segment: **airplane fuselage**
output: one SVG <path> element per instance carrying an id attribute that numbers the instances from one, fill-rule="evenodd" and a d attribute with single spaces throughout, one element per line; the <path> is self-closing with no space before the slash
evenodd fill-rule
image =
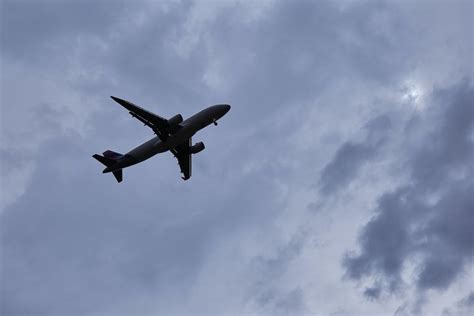
<path id="1" fill-rule="evenodd" d="M 128 152 L 112 166 L 107 168 L 103 171 L 104 173 L 111 172 L 128 167 L 143 161 L 159 153 L 162 153 L 171 150 L 186 141 L 200 130 L 214 123 L 229 111 L 230 107 L 231 106 L 223 104 L 211 106 L 199 112 L 180 123 L 180 128 L 175 133 L 168 136 L 164 142 L 157 136 L 140 145 Z"/>

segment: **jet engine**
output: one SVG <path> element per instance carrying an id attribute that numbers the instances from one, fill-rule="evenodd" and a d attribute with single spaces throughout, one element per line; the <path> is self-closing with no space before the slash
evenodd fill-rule
<path id="1" fill-rule="evenodd" d="M 189 147 L 189 151 L 191 154 L 195 154 L 200 152 L 205 149 L 204 143 L 203 142 L 199 142 L 195 144 L 194 145 Z"/>
<path id="2" fill-rule="evenodd" d="M 168 123 L 171 128 L 178 126 L 183 120 L 183 118 L 181 114 L 178 114 L 168 119 Z"/>

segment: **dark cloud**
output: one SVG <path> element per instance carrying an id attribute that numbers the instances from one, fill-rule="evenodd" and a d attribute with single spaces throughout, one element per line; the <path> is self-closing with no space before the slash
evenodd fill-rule
<path id="1" fill-rule="evenodd" d="M 465 298 L 461 299 L 458 303 L 458 305 L 463 306 L 469 307 L 470 308 L 474 308 L 474 292 L 470 292 Z"/>
<path id="2" fill-rule="evenodd" d="M 205 257 L 211 253 L 213 245 L 224 231 L 228 237 L 239 226 L 246 230 L 250 228 L 248 220 L 256 224 L 266 219 L 265 212 L 275 212 L 262 190 L 256 190 L 256 186 L 269 186 L 252 178 L 248 184 L 238 186 L 245 190 L 238 201 L 239 209 L 229 208 L 226 201 L 234 199 L 230 192 L 216 192 L 216 196 L 207 203 L 195 199 L 200 195 L 180 193 L 180 204 L 176 206 L 176 200 L 164 197 L 173 195 L 173 188 L 163 184 L 137 190 L 130 189 L 142 181 L 133 184 L 133 178 L 127 179 L 131 186 L 115 186 L 112 179 L 102 178 L 102 187 L 90 186 L 92 179 L 101 179 L 95 162 L 91 159 L 88 147 L 77 135 L 66 135 L 49 142 L 40 150 L 38 158 L 41 164 L 34 175 L 25 197 L 10 207 L 2 216 L 2 285 L 0 295 L 2 302 L 2 314 L 8 315 L 25 314 L 82 314 L 102 310 L 115 311 L 114 304 L 129 297 L 142 296 L 146 298 L 156 296 L 157 303 L 153 303 L 153 308 L 163 304 L 163 312 L 172 312 L 174 307 L 166 303 L 165 297 L 189 292 Z M 150 306 L 134 307 L 126 306 L 133 309 L 126 313 L 148 313 Z M 257 194 L 266 202 L 264 207 L 255 204 L 251 194 Z M 180 207 L 186 206 L 187 214 L 183 214 Z M 127 194 L 120 194 L 120 190 L 126 190 Z"/>
<path id="3" fill-rule="evenodd" d="M 474 311 L 474 292 L 470 292 L 467 296 L 456 302 L 456 303 L 453 307 L 444 309 L 442 315 L 444 316 L 459 315 L 465 316 L 471 315 Z"/>
<path id="4" fill-rule="evenodd" d="M 359 254 L 349 254 L 343 259 L 349 278 L 356 279 L 372 276 L 383 280 L 390 291 L 397 290 L 402 282 L 401 273 L 407 262 L 414 262 L 413 257 L 422 257 L 418 264 L 416 283 L 420 291 L 431 289 L 443 290 L 449 287 L 469 264 L 474 248 L 474 199 L 471 193 L 474 189 L 474 183 L 470 176 L 473 172 L 474 146 L 472 137 L 474 129 L 474 90 L 469 82 L 463 82 L 448 89 L 436 91 L 425 118 L 416 121 L 417 129 L 428 130 L 414 145 L 418 148 L 413 153 L 408 152 L 406 167 L 411 171 L 411 185 L 401 186 L 392 192 L 387 192 L 379 199 L 376 213 L 363 229 L 359 239 L 361 250 Z M 408 129 L 405 135 L 407 146 L 410 142 L 410 136 L 415 134 L 414 129 Z"/>
<path id="5" fill-rule="evenodd" d="M 59 1 L 55 0 L 39 1 L 24 0 L 26 1 L 2 1 L 2 12 L 1 33 L 2 51 L 10 58 L 29 63 L 46 63 L 50 60 L 66 57 L 56 55 L 61 53 L 65 43 L 74 43 L 82 35 L 88 35 L 101 36 L 110 31 L 111 22 L 119 15 L 127 12 L 126 1 Z M 50 59 L 51 53 L 55 56 Z"/>
<path id="6" fill-rule="evenodd" d="M 322 170 L 321 181 L 323 184 L 321 189 L 323 193 L 332 193 L 339 187 L 342 185 L 347 184 L 348 180 L 352 179 L 354 176 L 363 165 L 363 163 L 371 159 L 375 154 L 377 148 L 361 143 L 348 142 L 339 148 L 333 160 Z"/>
<path id="7" fill-rule="evenodd" d="M 404 189 L 391 194 L 387 194 L 382 197 L 379 202 L 379 206 L 383 211 L 367 224 L 360 238 L 361 247 L 364 251 L 360 254 L 356 256 L 350 255 L 346 257 L 344 262 L 348 269 L 348 274 L 350 278 L 358 279 L 375 271 L 382 273 L 390 282 L 390 287 L 394 290 L 399 280 L 401 270 L 407 251 L 408 235 L 407 231 L 409 227 L 405 225 L 405 217 L 399 210 L 407 210 L 404 203 L 408 189 Z"/>
<path id="8" fill-rule="evenodd" d="M 364 290 L 364 295 L 369 299 L 378 299 L 380 296 L 381 292 L 381 288 L 377 286 L 373 286 L 375 287 L 369 287 Z"/>
<path id="9" fill-rule="evenodd" d="M 303 315 L 309 313 L 306 306 L 304 294 L 301 288 L 296 288 L 288 293 L 287 295 L 281 298 L 276 302 L 274 312 L 273 310 L 272 314 L 277 315 Z"/>
<path id="10" fill-rule="evenodd" d="M 64 111 L 57 111 L 47 105 L 44 112 L 35 113 L 35 125 L 41 130 L 52 122 L 57 123 L 50 127 L 53 135 L 38 148 L 33 160 L 38 164 L 23 197 L 7 208 L 1 216 L 1 245 L 2 253 L 0 303 L 2 315 L 48 315 L 110 313 L 136 314 L 159 313 L 170 314 L 191 313 L 190 307 L 174 302 L 176 298 L 185 299 L 191 292 L 201 269 L 222 237 L 239 236 L 268 224 L 269 214 L 277 215 L 281 209 L 272 198 L 273 187 L 262 170 L 240 177 L 233 175 L 226 186 L 206 180 L 206 170 L 199 171 L 199 162 L 205 155 L 194 160 L 196 173 L 201 173 L 202 177 L 194 177 L 196 185 L 194 189 L 182 185 L 173 156 L 163 157 L 158 165 L 149 165 L 144 169 L 136 168 L 133 174 L 125 172 L 126 182 L 119 186 L 112 179 L 99 173 L 102 168 L 91 157 L 91 148 L 99 147 L 100 143 L 116 139 L 120 125 L 115 119 L 106 124 L 111 115 L 100 110 L 90 120 L 95 132 L 85 138 L 58 123 L 64 120 Z M 15 161 L 11 154 L 23 155 L 7 151 L 8 155 L 2 155 L 3 162 L 11 167 Z M 152 181 L 146 179 L 151 170 L 155 174 Z M 239 166 L 234 165 L 231 173 L 239 172 Z M 213 304 L 206 301 L 202 305 Z"/>
<path id="11" fill-rule="evenodd" d="M 302 315 L 308 312 L 304 295 L 302 289 L 298 287 L 285 291 L 278 288 L 278 282 L 284 275 L 289 266 L 300 254 L 306 242 L 307 234 L 301 232 L 294 236 L 290 240 L 287 244 L 279 247 L 274 255 L 266 257 L 264 256 L 258 256 L 253 260 L 252 269 L 256 270 L 253 287 L 254 287 L 248 300 L 256 302 L 260 310 L 266 314 L 281 315 Z"/>
<path id="12" fill-rule="evenodd" d="M 362 142 L 347 141 L 338 149 L 330 163 L 327 164 L 321 172 L 320 185 L 321 192 L 325 194 L 330 194 L 335 192 L 340 188 L 346 186 L 357 174 L 362 167 L 376 157 L 377 152 L 381 149 L 385 140 L 388 131 L 391 125 L 390 119 L 386 116 L 378 116 L 366 124 L 367 136 Z"/>
<path id="13" fill-rule="evenodd" d="M 327 275 L 339 273 L 331 257 L 314 259 L 306 243 L 311 217 L 299 209 L 299 201 L 311 188 L 302 180 L 328 160 L 326 153 L 337 152 L 321 175 L 322 192 L 333 193 L 346 189 L 401 136 L 392 134 L 392 115 L 378 116 L 364 126 L 368 113 L 386 113 L 405 80 L 420 73 L 438 80 L 453 79 L 444 70 L 463 72 L 467 58 L 464 29 L 471 16 L 451 17 L 437 4 L 413 6 L 403 3 L 284 1 L 266 4 L 175 1 L 1 1 L 2 114 L 1 147 L 2 189 L 15 185 L 3 182 L 4 169 L 12 179 L 17 169 L 34 170 L 1 215 L 1 314 L 169 314 L 311 314 L 311 307 L 321 304 L 318 297 L 308 295 L 312 287 L 326 286 L 316 280 L 306 284 L 293 280 L 290 273 L 311 276 L 314 271 L 289 269 L 300 260 L 314 260 L 327 268 Z M 471 205 L 466 192 L 472 188 L 460 174 L 473 154 L 465 147 L 471 143 L 464 130 L 471 122 L 466 102 L 472 99 L 462 88 L 439 91 L 436 100 L 458 100 L 458 110 L 441 112 L 432 119 L 415 118 L 402 136 L 409 139 L 433 125 L 432 143 L 412 141 L 406 170 L 412 174 L 412 186 L 397 188 L 380 199 L 380 209 L 361 237 L 362 254 L 347 257 L 348 275 L 356 279 L 376 273 L 382 276 L 365 293 L 371 300 L 382 296 L 386 278 L 394 289 L 400 282 L 400 272 L 410 253 L 423 254 L 417 281 L 418 288 L 446 288 L 466 262 L 462 253 L 472 244 L 465 228 L 450 213 L 466 216 L 464 208 Z M 125 171 L 125 182 L 117 186 L 112 177 L 100 173 L 102 167 L 89 156 L 109 148 L 123 153 L 153 134 L 133 121 L 107 95 L 122 96 L 164 116 L 192 114 L 208 104 L 227 102 L 234 106 L 217 132 L 208 130 L 199 134 L 207 148 L 194 159 L 194 176 L 191 182 L 181 183 L 173 156 L 161 155 Z M 327 310 L 340 309 L 342 293 L 328 293 Z M 433 192 L 440 195 L 430 205 L 421 197 Z M 430 255 L 447 249 L 451 252 L 441 261 Z M 327 243 L 327 247 L 341 248 L 339 237 Z M 315 113 L 321 114 L 321 124 L 312 121 Z M 340 136 L 357 134 L 362 125 L 361 138 Z M 327 143 L 318 141 L 322 134 L 328 135 Z M 321 226 L 329 221 L 321 211 Z M 462 44 L 445 46 L 451 39 Z"/>

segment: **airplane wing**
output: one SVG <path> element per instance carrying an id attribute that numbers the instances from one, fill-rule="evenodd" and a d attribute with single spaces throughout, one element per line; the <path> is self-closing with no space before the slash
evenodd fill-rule
<path id="1" fill-rule="evenodd" d="M 111 97 L 112 99 L 121 105 L 128 110 L 131 115 L 139 120 L 154 131 L 161 140 L 165 141 L 169 133 L 169 127 L 168 120 L 162 117 L 144 109 L 128 101 L 112 96 Z"/>
<path id="2" fill-rule="evenodd" d="M 192 144 L 192 138 L 189 138 L 187 143 L 185 142 L 175 148 L 171 150 L 177 159 L 180 167 L 181 173 L 183 174 L 182 179 L 185 180 L 189 179 L 191 177 L 192 169 L 192 155 L 190 151 L 190 147 Z"/>

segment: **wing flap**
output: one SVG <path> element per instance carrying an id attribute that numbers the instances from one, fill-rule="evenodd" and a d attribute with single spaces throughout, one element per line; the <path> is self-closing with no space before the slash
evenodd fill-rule
<path id="1" fill-rule="evenodd" d="M 180 167 L 181 173 L 183 174 L 182 178 L 183 180 L 187 180 L 191 177 L 192 173 L 192 155 L 190 151 L 190 147 L 192 143 L 192 138 L 189 138 L 187 143 L 185 142 L 181 144 L 171 151 L 174 154 L 178 161 L 178 163 Z"/>

